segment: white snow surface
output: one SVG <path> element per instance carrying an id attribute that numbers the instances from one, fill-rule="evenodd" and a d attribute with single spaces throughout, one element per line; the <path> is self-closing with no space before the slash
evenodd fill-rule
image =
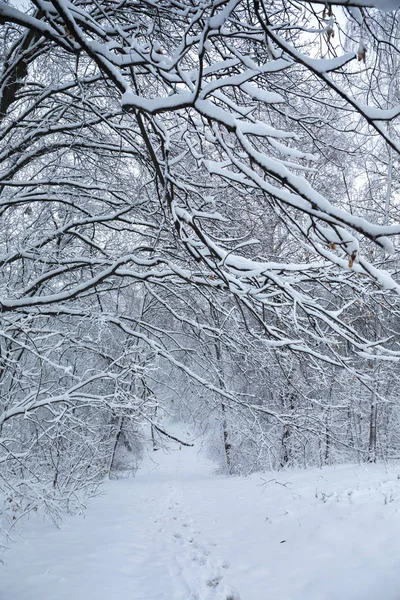
<path id="1" fill-rule="evenodd" d="M 0 565 L 0 600 L 331 600 L 398 600 L 400 596 L 400 465 L 351 465 L 259 474 L 246 478 L 215 475 L 211 464 L 198 451 L 198 440 L 193 449 L 172 445 L 169 452 L 161 450 L 148 456 L 134 479 L 107 482 L 104 495 L 92 501 L 84 517 L 68 517 L 60 531 L 48 523 L 33 519 L 25 526 L 19 539 L 3 557 L 4 565 Z"/>

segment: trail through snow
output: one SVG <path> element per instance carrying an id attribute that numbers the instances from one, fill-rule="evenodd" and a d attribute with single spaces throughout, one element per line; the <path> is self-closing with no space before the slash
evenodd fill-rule
<path id="1" fill-rule="evenodd" d="M 3 557 L 4 565 L 0 567 L 0 600 L 381 600 L 400 600 L 400 467 L 375 465 L 361 466 L 352 465 L 231 478 L 212 474 L 213 466 L 199 454 L 197 443 L 193 449 L 174 445 L 168 453 L 161 450 L 149 456 L 134 479 L 106 483 L 106 494 L 93 501 L 84 517 L 67 518 L 61 530 L 33 518 L 25 527 L 21 537 Z"/>

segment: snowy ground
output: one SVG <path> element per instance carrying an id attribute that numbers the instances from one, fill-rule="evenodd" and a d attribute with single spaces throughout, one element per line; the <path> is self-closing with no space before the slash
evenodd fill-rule
<path id="1" fill-rule="evenodd" d="M 29 522 L 20 539 L 4 557 L 5 565 L 0 567 L 0 600 L 320 600 L 400 600 L 400 466 L 345 466 L 259 475 L 248 478 L 230 478 L 212 475 L 212 466 L 199 456 L 196 449 L 175 447 L 169 454 L 159 451 L 151 456 L 158 464 L 148 459 L 135 479 L 107 483 L 107 494 L 93 501 L 85 517 L 68 518 L 60 531 L 42 522 Z"/>

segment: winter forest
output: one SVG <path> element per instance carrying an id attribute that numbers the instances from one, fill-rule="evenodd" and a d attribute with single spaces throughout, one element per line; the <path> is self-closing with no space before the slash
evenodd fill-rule
<path id="1" fill-rule="evenodd" d="M 135 494 L 135 472 L 148 451 L 158 460 L 167 450 L 192 456 L 194 439 L 201 436 L 204 453 L 228 487 L 266 473 L 284 486 L 293 473 L 350 464 L 374 474 L 400 459 L 400 9 L 394 0 L 20 0 L 0 2 L 0 516 L 1 542 L 7 554 L 13 532 L 33 515 L 61 525 L 65 515 L 81 513 L 100 492 L 104 481 L 132 478 L 129 489 Z M 240 598 L 208 582 L 206 591 L 182 599 Z M 242 588 L 240 599 L 268 600 L 269 596 L 247 596 Z M 147 594 L 147 600 L 176 597 Z M 20 600 L 26 596 L 9 595 L 3 600 Z M 129 597 L 108 594 L 106 600 Z M 55 592 L 41 599 L 59 599 Z"/>

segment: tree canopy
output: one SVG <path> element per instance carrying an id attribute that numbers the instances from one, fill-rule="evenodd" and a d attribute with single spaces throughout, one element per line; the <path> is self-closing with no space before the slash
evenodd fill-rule
<path id="1" fill-rule="evenodd" d="M 223 462 L 230 472 L 343 459 L 377 460 L 398 453 L 400 429 L 396 402 L 398 383 L 391 370 L 400 358 L 399 325 L 398 237 L 400 233 L 398 195 L 400 90 L 398 86 L 400 15 L 396 1 L 202 0 L 34 0 L 24 9 L 6 1 L 0 4 L 1 75 L 0 80 L 0 311 L 0 469 L 5 493 L 27 511 L 42 502 L 57 520 L 60 507 L 70 506 L 80 490 L 92 487 L 129 455 L 139 456 L 144 424 L 150 426 L 154 444 L 169 437 L 159 417 L 178 410 L 187 418 L 214 425 Z"/>

